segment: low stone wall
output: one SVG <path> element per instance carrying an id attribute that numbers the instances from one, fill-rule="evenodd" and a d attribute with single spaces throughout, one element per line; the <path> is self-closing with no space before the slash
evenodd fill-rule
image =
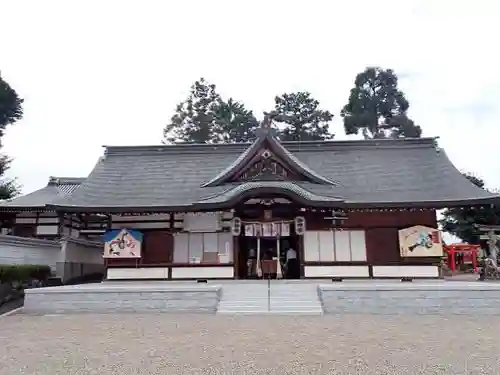
<path id="1" fill-rule="evenodd" d="M 220 297 L 220 287 L 193 287 L 187 286 L 171 288 L 167 287 L 142 287 L 135 285 L 115 287 L 106 285 L 108 282 L 97 284 L 91 284 L 76 286 L 55 287 L 35 289 L 26 291 L 23 313 L 28 314 L 88 313 L 123 313 L 127 312 L 144 313 L 152 312 L 157 313 L 181 312 L 188 313 L 215 313 Z"/>
<path id="2" fill-rule="evenodd" d="M 329 285 L 318 285 L 318 292 L 326 314 L 375 314 L 392 315 L 401 314 L 405 315 L 414 314 L 451 315 L 457 314 L 474 315 L 495 315 L 500 314 L 500 284 L 483 282 L 454 282 L 439 281 L 432 283 L 419 282 L 407 283 L 390 283 L 380 284 L 372 282 L 363 284 L 350 283 L 341 283 Z"/>
<path id="3" fill-rule="evenodd" d="M 70 279 L 93 273 L 100 273 L 105 274 L 105 268 L 102 256 L 103 244 L 99 242 L 67 237 L 60 240 L 47 240 L 43 239 L 19 237 L 10 235 L 0 235 L 0 264 L 10 264 L 14 265 L 27 264 L 47 265 L 51 267 L 52 272 L 64 282 Z"/>

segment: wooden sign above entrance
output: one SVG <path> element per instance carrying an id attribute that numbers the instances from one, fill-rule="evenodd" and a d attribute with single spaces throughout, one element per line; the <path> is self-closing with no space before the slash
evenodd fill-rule
<path id="1" fill-rule="evenodd" d="M 290 237 L 290 222 L 281 221 L 279 222 L 251 223 L 244 223 L 244 235 L 248 237 Z"/>

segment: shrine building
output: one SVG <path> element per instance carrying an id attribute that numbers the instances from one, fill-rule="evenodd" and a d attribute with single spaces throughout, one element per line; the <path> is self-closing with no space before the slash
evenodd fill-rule
<path id="1" fill-rule="evenodd" d="M 87 178 L 51 178 L 46 187 L 2 204 L 0 210 L 4 230 L 13 236 L 55 239 L 66 237 L 103 241 L 104 260 L 108 280 L 139 279 L 239 279 L 259 276 L 249 259 L 262 259 L 262 251 L 270 251 L 282 262 L 289 247 L 296 250 L 299 268 L 294 278 L 363 278 L 438 277 L 442 253 L 440 233 L 437 229 L 436 210 L 450 207 L 493 204 L 499 197 L 473 185 L 452 164 L 434 138 L 291 142 L 279 142 L 267 126 L 262 126 L 253 144 L 184 144 L 149 146 L 106 146 L 103 154 Z"/>

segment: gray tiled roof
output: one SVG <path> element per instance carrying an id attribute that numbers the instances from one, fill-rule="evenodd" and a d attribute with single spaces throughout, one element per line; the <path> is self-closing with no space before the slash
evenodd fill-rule
<path id="1" fill-rule="evenodd" d="M 76 188 L 85 180 L 85 178 L 63 177 L 50 177 L 48 184 L 43 188 L 22 196 L 12 199 L 12 200 L 0 202 L 0 209 L 31 208 L 43 208 L 47 205 L 59 199 L 63 199 L 73 193 Z"/>
<path id="2" fill-rule="evenodd" d="M 444 151 L 436 148 L 434 138 L 417 139 L 310 142 L 294 142 L 284 143 L 284 147 L 302 163 L 331 181 L 336 181 L 337 185 L 327 185 L 299 182 L 293 184 L 315 196 L 342 201 L 351 206 L 409 206 L 413 204 L 437 207 L 456 205 L 463 203 L 482 204 L 497 202 L 499 197 L 476 187 L 460 174 L 447 157 Z M 52 203 L 68 209 L 140 208 L 144 209 L 183 208 L 208 199 L 220 199 L 230 194 L 232 186 L 200 187 L 230 166 L 248 148 L 249 144 L 205 145 L 182 144 L 178 145 L 118 147 L 107 147 L 105 154 L 79 189 L 69 196 Z"/>

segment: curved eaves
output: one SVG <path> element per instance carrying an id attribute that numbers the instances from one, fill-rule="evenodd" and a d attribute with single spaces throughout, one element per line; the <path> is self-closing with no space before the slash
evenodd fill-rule
<path id="1" fill-rule="evenodd" d="M 326 196 L 316 194 L 298 185 L 291 182 L 267 181 L 263 181 L 259 182 L 246 182 L 230 188 L 219 194 L 199 200 L 196 204 L 213 204 L 224 203 L 238 199 L 242 196 L 253 192 L 261 194 L 263 190 L 276 193 L 277 194 L 292 195 L 292 198 L 297 197 L 310 202 L 319 202 L 340 203 L 344 201 L 342 199 Z"/>

